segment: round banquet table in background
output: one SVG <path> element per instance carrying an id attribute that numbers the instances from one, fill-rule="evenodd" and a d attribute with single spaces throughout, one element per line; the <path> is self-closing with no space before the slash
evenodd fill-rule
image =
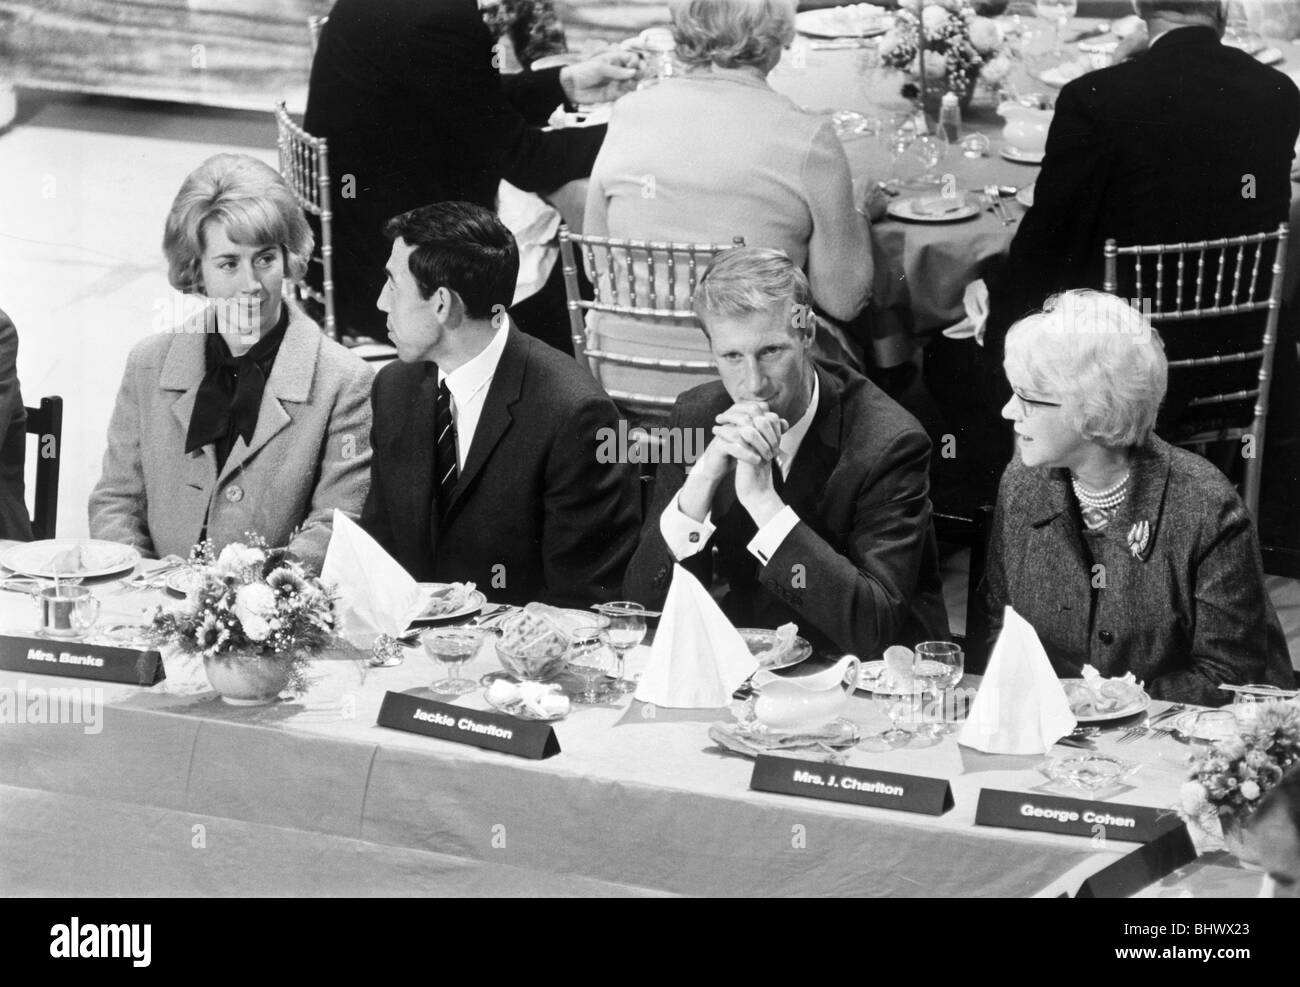
<path id="1" fill-rule="evenodd" d="M 877 276 L 872 318 L 876 360 L 887 366 L 907 360 L 915 346 L 964 317 L 963 294 L 968 283 L 982 276 L 992 261 L 1007 250 L 1026 208 L 1012 198 L 1003 199 L 1016 222 L 1005 226 L 986 209 L 975 219 L 951 223 L 919 224 L 886 218 L 872 226 Z M 822 49 L 814 39 L 799 38 L 768 79 L 773 87 L 807 109 L 819 112 L 852 110 L 884 121 L 912 106 L 900 93 L 902 73 L 872 65 L 876 54 L 869 49 Z M 973 191 L 991 183 L 1022 188 L 1036 180 L 1041 168 L 1001 158 L 1003 119 L 997 115 L 994 97 L 981 85 L 970 108 L 963 112 L 963 130 L 983 133 L 991 139 L 989 156 L 970 160 L 954 145 L 934 173 L 953 175 L 960 190 Z M 884 180 L 890 175 L 891 155 L 880 139 L 854 134 L 843 141 L 855 182 Z M 1035 78 L 1032 73 L 1079 55 L 1074 46 L 1067 43 L 1065 56 L 1057 60 L 1042 49 L 1049 41 L 1040 35 L 1025 62 L 1016 62 L 1008 81 L 1021 93 L 1039 92 L 1053 95 L 1060 91 Z M 1269 44 L 1286 57 L 1277 67 L 1285 72 L 1300 66 L 1300 49 L 1290 42 L 1270 38 Z M 1292 196 L 1293 251 L 1300 234 L 1300 195 Z M 1071 33 L 1083 32 L 1098 21 L 1078 17 L 1071 21 Z M 1293 293 L 1297 278 L 1293 272 L 1286 280 Z M 924 190 L 904 190 L 902 196 L 925 194 Z"/>

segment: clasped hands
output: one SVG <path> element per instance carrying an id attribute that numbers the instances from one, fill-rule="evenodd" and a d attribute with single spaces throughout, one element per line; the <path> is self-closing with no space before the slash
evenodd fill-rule
<path id="1" fill-rule="evenodd" d="M 760 529 L 786 506 L 773 487 L 773 469 L 779 468 L 776 463 L 781 437 L 789 428 L 789 423 L 770 410 L 766 402 L 740 401 L 718 416 L 712 431 L 714 436 L 688 477 L 679 497 L 679 509 L 699 522 L 708 513 L 717 484 L 734 469 L 737 498 Z"/>

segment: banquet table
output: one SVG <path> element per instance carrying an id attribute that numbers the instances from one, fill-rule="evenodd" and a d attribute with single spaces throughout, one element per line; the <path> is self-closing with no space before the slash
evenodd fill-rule
<path id="1" fill-rule="evenodd" d="M 993 260 L 1006 253 L 1026 208 L 1011 197 L 1004 200 L 1016 222 L 1005 226 L 987 210 L 970 221 L 936 224 L 913 223 L 887 218 L 873 225 L 877 283 L 873 301 L 877 359 L 888 366 L 908 357 L 912 347 L 965 316 L 962 298 L 965 287 L 984 274 Z M 824 50 L 812 39 L 800 38 L 769 77 L 772 87 L 815 113 L 851 110 L 882 120 L 909 108 L 899 93 L 901 73 L 879 67 L 872 50 Z M 971 192 L 991 183 L 1021 188 L 1036 181 L 1040 167 L 1003 160 L 1002 118 L 997 115 L 994 98 L 981 87 L 963 117 L 963 131 L 984 133 L 991 141 L 989 156 L 971 160 L 954 146 L 934 171 L 954 176 L 960 189 Z M 1016 61 L 1007 82 L 1019 93 L 1041 93 L 1053 96 L 1059 91 L 1035 77 L 1043 68 L 1079 56 L 1075 45 L 1065 44 L 1066 55 L 1057 59 L 1044 50 L 1046 35 L 1040 35 L 1023 61 Z M 843 141 L 855 182 L 884 180 L 889 175 L 892 157 L 881 141 L 869 136 L 852 136 Z M 1300 67 L 1300 48 L 1288 40 L 1266 39 L 1285 59 L 1275 67 L 1287 73 Z M 1293 250 L 1300 235 L 1300 186 L 1293 184 L 1292 212 Z M 1099 22 L 1091 17 L 1071 20 L 1071 33 L 1084 32 Z M 1297 280 L 1295 273 L 1287 279 L 1288 300 L 1294 297 Z"/>
<path id="2" fill-rule="evenodd" d="M 323 654 L 303 695 L 263 707 L 226 706 L 210 689 L 197 661 L 168 654 L 166 680 L 151 688 L 0 671 L 0 699 L 37 695 L 37 690 L 74 689 L 103 702 L 95 722 L 0 722 L 0 894 L 11 895 L 769 895 L 1028 896 L 1071 893 L 1089 876 L 1134 848 L 1133 844 L 974 825 L 980 788 L 1037 792 L 1041 757 L 994 756 L 959 747 L 951 734 L 933 746 L 851 752 L 850 765 L 949 779 L 956 807 L 938 817 L 749 790 L 752 761 L 720 750 L 708 736 L 709 723 L 730 718 L 727 710 L 675 710 L 644 705 L 631 699 L 575 709 L 554 727 L 562 752 L 539 762 L 377 726 L 377 712 L 388 690 L 426 696 L 435 665 L 422 650 L 410 650 L 397 668 L 369 668 L 354 649 L 343 648 Z M 1141 763 L 1131 787 L 1112 801 L 1155 807 L 1174 806 L 1188 748 L 1169 738 L 1119 746 L 1110 731 L 1097 747 Z M 1254 895 L 1260 877 L 1213 853 L 1143 893 Z M 124 591 L 112 583 L 97 585 L 106 623 L 139 622 L 165 599 L 158 591 Z M 29 634 L 35 618 L 29 599 L 0 591 L 0 633 Z M 871 735 L 886 726 L 885 713 L 860 693 L 844 714 Z M 473 679 L 498 667 L 490 640 L 465 670 Z M 470 709 L 487 709 L 481 689 L 458 700 Z M 633 672 L 644 666 L 650 650 L 642 645 L 628 659 Z"/>

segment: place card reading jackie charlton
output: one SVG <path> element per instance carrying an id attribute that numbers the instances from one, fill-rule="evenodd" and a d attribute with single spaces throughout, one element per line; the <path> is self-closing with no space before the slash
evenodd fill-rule
<path id="1" fill-rule="evenodd" d="M 11 671 L 114 682 L 149 687 L 161 682 L 166 676 L 160 653 L 155 650 L 142 650 L 89 644 L 72 640 L 63 641 L 52 638 L 35 638 L 0 635 L 0 669 Z"/>
<path id="2" fill-rule="evenodd" d="M 382 726 L 535 759 L 549 758 L 560 752 L 558 741 L 549 723 L 520 720 L 503 714 L 473 710 L 407 694 L 388 691 L 385 696 L 376 722 Z"/>
<path id="3" fill-rule="evenodd" d="M 953 798 L 948 780 L 850 767 L 772 755 L 761 755 L 757 758 L 750 784 L 752 790 L 794 795 L 940 816 L 954 806 Z"/>
<path id="4" fill-rule="evenodd" d="M 1059 833 L 1126 842 L 1145 843 L 1182 824 L 1177 815 L 1169 810 L 1037 794 L 994 790 L 981 790 L 975 824 Z"/>

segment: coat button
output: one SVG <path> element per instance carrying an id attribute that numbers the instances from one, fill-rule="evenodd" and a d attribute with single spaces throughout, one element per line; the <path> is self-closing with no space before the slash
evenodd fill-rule
<path id="1" fill-rule="evenodd" d="M 243 499 L 244 492 L 239 485 L 231 485 L 226 489 L 225 494 L 226 499 L 232 503 L 237 503 Z"/>
<path id="2" fill-rule="evenodd" d="M 1103 644 L 1109 645 L 1113 643 L 1114 639 L 1114 634 L 1108 630 L 1101 630 L 1098 634 L 1099 638 Z"/>

